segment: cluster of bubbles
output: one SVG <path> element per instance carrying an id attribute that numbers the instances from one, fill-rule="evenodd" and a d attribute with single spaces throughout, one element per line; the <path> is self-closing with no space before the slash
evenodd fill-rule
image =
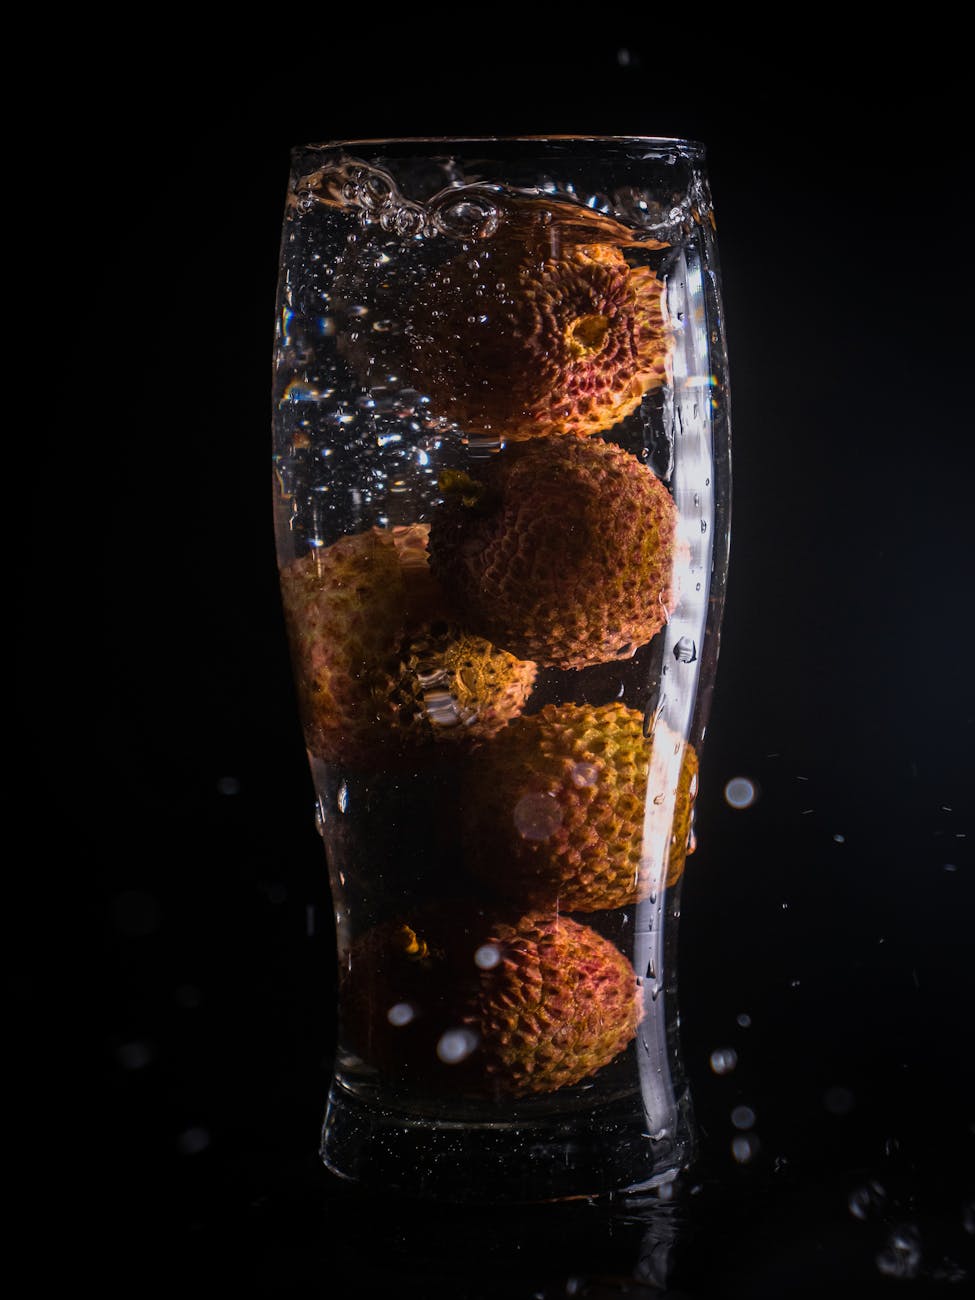
<path id="1" fill-rule="evenodd" d="M 441 236 L 467 241 L 490 239 L 502 223 L 506 198 L 546 197 L 621 220 L 637 230 L 669 242 L 698 222 L 710 209 L 710 197 L 704 188 L 692 186 L 689 194 L 655 197 L 640 186 L 618 186 L 611 193 L 579 191 L 574 183 L 547 177 L 525 190 L 484 182 L 465 183 L 455 178 L 425 201 L 406 198 L 387 170 L 359 159 L 343 157 L 296 181 L 290 203 L 299 214 L 308 214 L 320 205 L 356 210 L 363 226 L 379 225 L 384 232 L 405 239 Z"/>
<path id="2" fill-rule="evenodd" d="M 295 187 L 294 205 L 299 212 L 311 212 L 319 203 L 356 209 L 363 225 L 378 225 L 387 233 L 403 238 L 443 236 L 467 241 L 486 239 L 495 234 L 501 222 L 501 209 L 496 197 L 501 187 L 482 184 L 451 184 L 424 203 L 406 198 L 390 175 L 381 168 L 351 159 L 343 159 L 301 179 Z"/>

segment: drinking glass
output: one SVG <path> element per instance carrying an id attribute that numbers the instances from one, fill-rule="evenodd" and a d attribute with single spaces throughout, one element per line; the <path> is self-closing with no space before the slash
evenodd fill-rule
<path id="1" fill-rule="evenodd" d="M 544 1200 L 650 1188 L 672 1179 L 692 1154 L 693 1120 L 679 1053 L 675 974 L 681 874 L 691 851 L 699 756 L 714 677 L 727 562 L 730 480 L 727 371 L 712 210 L 701 145 L 671 138 L 551 138 L 353 141 L 295 148 L 282 239 L 274 367 L 274 504 L 284 612 L 334 906 L 338 955 L 338 1043 L 320 1153 L 334 1173 L 388 1191 L 461 1201 Z"/>

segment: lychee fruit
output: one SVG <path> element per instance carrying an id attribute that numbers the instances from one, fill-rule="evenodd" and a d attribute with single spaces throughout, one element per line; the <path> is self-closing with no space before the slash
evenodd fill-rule
<path id="1" fill-rule="evenodd" d="M 472 629 L 515 655 L 549 666 L 571 669 L 630 656 L 663 627 L 677 603 L 677 508 L 671 495 L 649 467 L 617 445 L 602 441 L 549 438 L 513 445 L 491 460 L 479 480 L 457 471 L 446 471 L 441 481 L 445 499 L 432 524 L 429 545 L 432 571 Z"/>
<path id="2" fill-rule="evenodd" d="M 394 1086 L 413 1086 L 458 1096 L 519 1097 L 555 1091 L 590 1077 L 612 1061 L 634 1037 L 643 1013 L 642 997 L 632 965 L 614 945 L 587 926 L 555 913 L 532 912 L 506 919 L 469 907 L 427 907 L 417 917 L 383 923 L 354 941 L 342 970 L 343 1034 L 350 1049 Z"/>
<path id="3" fill-rule="evenodd" d="M 365 261 L 339 274 L 336 285 L 339 319 L 345 297 L 355 308 L 340 330 L 338 343 L 365 384 L 382 383 L 394 371 L 402 384 L 428 395 L 432 414 L 457 423 L 464 432 L 508 440 L 559 434 L 585 436 L 610 429 L 639 406 L 644 394 L 666 382 L 671 346 L 662 281 L 646 266 L 631 267 L 620 248 L 609 242 L 565 243 L 550 231 L 544 242 L 535 230 L 530 240 L 516 222 L 510 231 L 503 226 L 493 238 L 410 277 L 385 264 L 365 272 Z"/>
<path id="4" fill-rule="evenodd" d="M 318 757 L 354 765 L 394 757 L 426 743 L 457 740 L 472 742 L 490 737 L 523 708 L 535 681 L 536 667 L 467 632 L 452 621 L 426 561 L 427 525 L 352 534 L 283 568 L 281 578 L 284 610 L 292 647 L 299 704 L 309 751 Z"/>
<path id="5" fill-rule="evenodd" d="M 642 997 L 631 962 L 611 943 L 589 927 L 554 913 L 530 912 L 513 924 L 497 923 L 480 951 L 498 951 L 499 959 L 481 973 L 479 985 L 464 1016 L 464 1024 L 476 1034 L 482 1046 L 487 1076 L 500 1093 L 516 1096 L 550 1092 L 580 1082 L 610 1063 L 633 1039 L 644 1011 Z"/>
<path id="6" fill-rule="evenodd" d="M 671 886 L 680 877 L 686 855 L 698 762 L 694 750 L 659 720 L 650 739 L 645 738 L 643 714 L 618 703 L 595 707 L 579 705 L 547 706 L 538 713 L 516 719 L 471 761 L 465 805 L 467 861 L 472 872 L 501 895 L 523 905 L 586 912 L 625 906 L 646 898 L 656 882 Z M 674 802 L 673 822 L 645 838 L 648 799 L 666 815 L 668 782 Z M 661 856 L 665 856 L 666 872 L 662 879 Z"/>

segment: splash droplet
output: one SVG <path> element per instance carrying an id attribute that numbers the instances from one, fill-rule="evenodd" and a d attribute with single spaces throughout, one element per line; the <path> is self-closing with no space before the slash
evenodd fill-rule
<path id="1" fill-rule="evenodd" d="M 734 1048 L 729 1047 L 714 1050 L 710 1056 L 710 1068 L 716 1075 L 723 1075 L 731 1072 L 736 1068 L 738 1061 L 738 1054 Z"/>
<path id="2" fill-rule="evenodd" d="M 475 965 L 484 970 L 494 969 L 501 961 L 501 951 L 496 945 L 486 944 L 480 946 L 475 952 L 474 957 Z"/>
<path id="3" fill-rule="evenodd" d="M 466 1059 L 477 1046 L 477 1037 L 470 1029 L 464 1028 L 447 1030 L 440 1038 L 437 1045 L 437 1056 L 444 1063 L 450 1065 L 459 1063 Z"/>
<path id="4" fill-rule="evenodd" d="M 515 827 L 522 838 L 532 841 L 546 840 L 559 829 L 562 823 L 562 811 L 553 796 L 546 794 L 527 794 L 521 798 L 515 806 L 513 816 Z"/>
<path id="5" fill-rule="evenodd" d="M 728 781 L 724 790 L 725 801 L 733 808 L 742 809 L 750 807 L 755 801 L 757 797 L 757 791 L 753 782 L 745 777 L 736 777 Z"/>
<path id="6" fill-rule="evenodd" d="M 877 1268 L 885 1276 L 903 1279 L 909 1279 L 917 1276 L 920 1268 L 921 1260 L 920 1236 L 914 1225 L 906 1224 L 895 1228 L 891 1233 L 885 1247 L 876 1257 Z"/>

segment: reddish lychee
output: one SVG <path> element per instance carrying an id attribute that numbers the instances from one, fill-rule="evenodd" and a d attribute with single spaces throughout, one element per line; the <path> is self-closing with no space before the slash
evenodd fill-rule
<path id="1" fill-rule="evenodd" d="M 433 522 L 430 539 L 431 568 L 473 629 L 509 652 L 550 667 L 573 668 L 630 656 L 662 628 L 676 604 L 677 512 L 672 496 L 648 466 L 618 446 L 603 441 L 548 438 L 515 445 L 493 459 L 478 479 L 450 471 L 442 477 L 445 500 Z"/>

